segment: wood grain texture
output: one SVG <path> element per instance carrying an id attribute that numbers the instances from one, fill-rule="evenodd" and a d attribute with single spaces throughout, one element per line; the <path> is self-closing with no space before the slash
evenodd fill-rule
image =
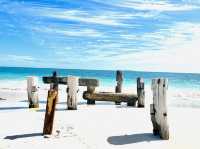
<path id="1" fill-rule="evenodd" d="M 145 93 L 144 86 L 144 82 L 143 78 L 137 78 L 137 88 L 138 102 L 138 107 L 145 107 Z"/>
<path id="2" fill-rule="evenodd" d="M 77 99 L 78 101 L 77 97 L 78 99 L 77 95 L 78 91 L 79 78 L 74 76 L 69 76 L 67 80 L 68 82 L 68 91 L 67 100 L 68 110 L 77 110 Z"/>
<path id="3" fill-rule="evenodd" d="M 123 78 L 123 74 L 122 71 L 118 71 L 120 70 L 116 71 L 116 78 L 117 84 L 115 88 L 115 93 L 121 93 L 122 91 Z M 120 105 L 121 103 L 117 101 L 115 103 L 116 105 Z"/>
<path id="4" fill-rule="evenodd" d="M 54 120 L 55 110 L 56 105 L 58 98 L 58 91 L 56 90 L 52 90 L 54 89 L 50 90 L 49 89 L 48 94 L 46 108 L 45 118 L 44 123 L 43 133 L 44 135 L 48 134 L 52 134 Z"/>
<path id="5" fill-rule="evenodd" d="M 93 87 L 99 86 L 99 80 L 95 79 L 85 78 L 79 78 L 78 82 L 79 80 L 79 86 L 95 86 Z M 43 82 L 47 84 L 54 83 L 54 81 L 53 77 L 43 77 Z M 67 79 L 67 77 L 58 77 L 58 83 L 61 84 L 67 85 L 68 84 Z"/>
<path id="6" fill-rule="evenodd" d="M 87 86 L 87 92 L 92 94 L 93 93 L 95 92 L 95 87 L 91 86 Z M 88 99 L 87 102 L 88 105 L 95 105 L 95 100 L 92 100 Z"/>
<path id="7" fill-rule="evenodd" d="M 46 108 L 46 110 L 44 122 L 43 133 L 44 135 L 48 135 L 52 134 L 53 128 L 54 119 L 56 104 L 58 100 L 58 82 L 57 73 L 55 72 L 53 72 L 53 77 L 52 75 L 53 81 L 53 83 L 51 83 L 50 88 L 50 90 L 48 92 Z"/>
<path id="8" fill-rule="evenodd" d="M 39 88 L 38 85 L 38 77 L 30 76 L 32 77 L 28 77 L 27 80 L 27 92 L 29 104 L 29 108 L 39 108 L 39 103 L 38 88 Z"/>
<path id="9" fill-rule="evenodd" d="M 120 102 L 132 102 L 130 101 L 136 102 L 138 99 L 137 95 L 132 94 L 120 93 L 105 92 L 101 92 L 95 93 L 84 92 L 83 94 L 83 98 L 87 100 L 89 99 L 90 100 L 101 101 L 105 101 Z"/>
<path id="10" fill-rule="evenodd" d="M 153 100 L 153 105 L 151 105 L 151 109 L 152 121 L 154 129 L 154 134 L 156 134 L 158 132 L 161 138 L 165 140 L 168 140 L 169 138 L 169 127 L 167 117 L 167 106 L 166 95 L 166 91 L 168 87 L 168 80 L 163 78 L 158 78 L 160 79 L 153 79 L 152 82 Z"/>

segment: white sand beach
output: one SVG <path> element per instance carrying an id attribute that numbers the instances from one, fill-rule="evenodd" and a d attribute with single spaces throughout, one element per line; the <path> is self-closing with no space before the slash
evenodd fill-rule
<path id="1" fill-rule="evenodd" d="M 60 86 L 59 95 L 59 101 L 56 106 L 56 110 L 54 124 L 53 135 L 49 136 L 46 139 L 42 134 L 44 120 L 47 92 L 48 86 L 43 85 L 40 89 L 40 109 L 28 109 L 28 107 L 25 80 L 20 87 L 16 86 L 5 86 L 1 85 L 0 94 L 0 98 L 5 99 L 0 101 L 0 149 L 45 148 L 55 148 L 94 149 L 128 149 L 137 148 L 144 149 L 148 148 L 157 149 L 163 148 L 170 149 L 198 149 L 200 145 L 199 139 L 200 129 L 200 122 L 199 118 L 200 113 L 200 109 L 196 108 L 192 108 L 188 106 L 184 107 L 180 107 L 172 106 L 174 102 L 170 102 L 170 93 L 167 98 L 169 103 L 168 110 L 168 117 L 170 129 L 170 139 L 166 141 L 160 139 L 159 136 L 154 136 L 152 132 L 153 127 L 150 118 L 149 104 L 152 103 L 152 96 L 150 87 L 146 87 L 146 107 L 142 108 L 128 107 L 124 104 L 120 105 L 115 105 L 112 103 L 100 102 L 96 102 L 96 105 L 87 105 L 85 101 L 81 98 L 82 92 L 85 88 L 81 88 L 81 92 L 79 94 L 78 110 L 70 111 L 65 109 L 67 106 L 66 101 L 67 99 L 65 90 L 67 86 Z M 136 89 L 127 88 L 124 92 L 136 92 Z M 106 91 L 113 91 L 113 88 L 106 88 Z M 103 88 L 98 88 L 98 90 L 103 90 Z"/>

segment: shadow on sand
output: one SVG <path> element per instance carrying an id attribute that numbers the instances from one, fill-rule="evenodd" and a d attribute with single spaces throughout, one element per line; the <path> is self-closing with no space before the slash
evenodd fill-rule
<path id="1" fill-rule="evenodd" d="M 147 142 L 156 141 L 160 140 L 160 138 L 155 136 L 151 133 L 143 133 L 141 134 L 126 135 L 120 136 L 112 136 L 107 139 L 108 142 L 113 145 L 123 145 L 142 142 Z"/>
<path id="2" fill-rule="evenodd" d="M 55 111 L 67 111 L 67 108 L 58 108 L 60 109 L 56 109 Z M 35 110 L 38 112 L 46 112 L 46 109 L 41 109 L 39 110 Z"/>
<path id="3" fill-rule="evenodd" d="M 47 101 L 46 100 L 43 100 L 39 101 L 39 104 L 46 104 Z M 59 102 L 56 104 L 67 104 L 67 102 Z M 23 102 L 28 103 L 28 100 L 22 100 L 19 102 Z"/>
<path id="4" fill-rule="evenodd" d="M 30 134 L 25 134 L 17 135 L 7 136 L 3 139 L 15 140 L 16 139 L 25 138 L 34 137 L 41 136 L 44 134 L 42 133 L 34 133 Z"/>
<path id="5" fill-rule="evenodd" d="M 15 110 L 24 109 L 28 109 L 28 107 L 0 107 L 0 111 L 3 110 Z"/>

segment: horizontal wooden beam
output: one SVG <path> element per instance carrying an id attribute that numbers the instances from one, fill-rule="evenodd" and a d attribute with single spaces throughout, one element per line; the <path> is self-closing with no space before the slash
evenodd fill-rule
<path id="1" fill-rule="evenodd" d="M 79 78 L 79 86 L 93 86 L 94 87 L 99 86 L 99 80 L 95 79 L 83 78 Z"/>
<path id="2" fill-rule="evenodd" d="M 134 94 L 118 93 L 106 92 L 90 93 L 86 91 L 83 94 L 83 98 L 86 100 L 104 101 L 120 102 L 129 102 L 133 101 L 133 102 L 138 100 L 138 96 Z"/>
<path id="3" fill-rule="evenodd" d="M 99 86 L 99 80 L 95 79 L 85 78 L 79 78 L 79 86 L 91 86 L 95 87 Z M 55 78 L 51 77 L 43 77 L 43 82 L 47 84 L 54 83 L 55 83 Z M 59 84 L 63 84 L 67 85 L 67 77 L 57 77 L 57 80 Z"/>

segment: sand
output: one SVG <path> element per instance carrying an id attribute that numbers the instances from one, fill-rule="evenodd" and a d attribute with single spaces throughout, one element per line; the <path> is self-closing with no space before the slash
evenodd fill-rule
<path id="1" fill-rule="evenodd" d="M 169 113 L 168 115 L 170 130 L 170 139 L 166 141 L 160 139 L 159 136 L 154 136 L 152 133 L 152 124 L 150 118 L 149 105 L 152 101 L 152 96 L 149 88 L 146 94 L 146 108 L 140 108 L 128 107 L 124 104 L 118 106 L 111 103 L 99 102 L 95 105 L 86 105 L 85 101 L 81 99 L 81 92 L 86 88 L 82 88 L 79 97 L 78 110 L 74 111 L 70 111 L 66 110 L 66 99 L 65 86 L 60 86 L 59 103 L 58 101 L 55 117 L 53 135 L 44 137 L 42 134 L 44 119 L 46 102 L 46 98 L 48 86 L 41 87 L 40 92 L 40 109 L 28 109 L 27 97 L 25 87 L 24 85 L 22 88 L 6 87 L 0 89 L 0 98 L 7 100 L 0 100 L 0 149 L 21 149 L 26 148 L 30 149 L 35 148 L 57 148 L 62 149 L 66 148 L 77 149 L 112 149 L 116 148 L 121 149 L 131 149 L 135 148 L 142 149 L 161 149 L 198 149 L 200 146 L 199 136 L 200 132 L 200 122 L 199 117 L 200 113 L 200 109 L 196 108 L 182 107 L 171 106 L 171 101 L 168 108 Z M 135 92 L 135 89 L 128 89 L 124 91 L 134 92 Z M 106 88 L 106 91 L 112 91 L 112 88 Z M 168 96 L 168 100 L 172 97 Z M 102 88 L 97 90 L 102 90 Z"/>

